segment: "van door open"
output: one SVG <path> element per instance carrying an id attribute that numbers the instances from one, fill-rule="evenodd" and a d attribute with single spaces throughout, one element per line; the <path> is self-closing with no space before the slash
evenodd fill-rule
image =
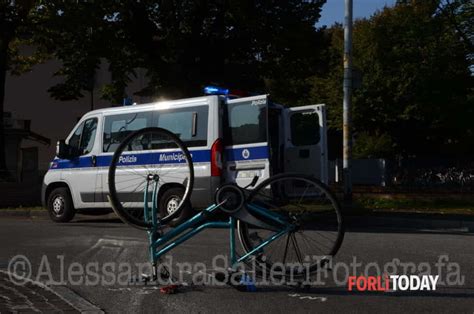
<path id="1" fill-rule="evenodd" d="M 268 137 L 268 102 L 267 95 L 250 97 L 227 100 L 223 105 L 223 134 L 225 150 L 224 153 L 224 178 L 226 182 L 234 182 L 243 187 L 251 183 L 254 176 L 259 176 L 258 183 L 269 177 L 270 171 Z"/>
<path id="2" fill-rule="evenodd" d="M 284 167 L 286 172 L 295 172 L 312 175 L 319 179 L 324 183 L 328 184 L 328 170 L 327 147 L 325 105 L 309 105 L 311 106 L 294 107 L 285 109 L 286 113 L 285 134 L 286 134 L 284 158 Z"/>

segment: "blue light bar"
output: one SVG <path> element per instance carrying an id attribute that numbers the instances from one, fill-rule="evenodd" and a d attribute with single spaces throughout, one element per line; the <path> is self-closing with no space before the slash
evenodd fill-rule
<path id="1" fill-rule="evenodd" d="M 222 88 L 214 86 L 206 86 L 204 89 L 204 94 L 209 95 L 228 95 L 229 93 L 229 89 Z"/>
<path id="2" fill-rule="evenodd" d="M 133 105 L 133 99 L 130 97 L 125 97 L 127 98 L 123 98 L 123 106 L 129 106 Z"/>

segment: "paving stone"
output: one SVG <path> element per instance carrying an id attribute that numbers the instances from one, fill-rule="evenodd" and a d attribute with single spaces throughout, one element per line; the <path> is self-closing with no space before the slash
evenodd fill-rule
<path id="1" fill-rule="evenodd" d="M 29 282 L 24 285 L 17 285 L 11 281 L 8 275 L 0 271 L 0 313 L 36 313 L 40 312 L 45 313 L 80 313 L 66 302 L 50 291 L 40 286 L 33 283 Z"/>

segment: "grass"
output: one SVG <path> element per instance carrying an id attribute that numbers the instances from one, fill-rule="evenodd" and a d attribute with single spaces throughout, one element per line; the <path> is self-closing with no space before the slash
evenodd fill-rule
<path id="1" fill-rule="evenodd" d="M 383 212 L 418 213 L 454 214 L 470 215 L 474 215 L 474 201 L 458 200 L 449 200 L 409 199 L 411 198 L 403 199 L 388 199 L 372 197 L 361 197 L 354 200 L 354 210 L 362 212 Z"/>
<path id="2" fill-rule="evenodd" d="M 362 196 L 354 199 L 354 204 L 353 209 L 355 212 L 368 214 L 373 213 L 416 213 L 449 214 L 470 215 L 474 215 L 474 200 L 448 200 L 412 199 L 411 198 L 395 199 L 389 199 L 377 197 L 368 197 Z M 37 211 L 41 211 L 46 210 L 42 207 L 38 206 L 21 206 L 17 207 L 12 207 L 0 208 L 0 210 L 14 210 Z"/>

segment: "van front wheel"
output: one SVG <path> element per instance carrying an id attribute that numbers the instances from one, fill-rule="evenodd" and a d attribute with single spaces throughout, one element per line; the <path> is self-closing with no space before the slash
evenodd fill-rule
<path id="1" fill-rule="evenodd" d="M 163 192 L 163 193 L 159 198 L 159 211 L 161 217 L 165 217 L 171 215 L 178 207 L 181 201 L 184 194 L 184 189 L 179 187 L 172 187 Z M 175 227 L 187 220 L 192 214 L 192 209 L 191 205 L 189 201 L 185 202 L 178 217 L 172 220 L 167 224 L 170 226 Z"/>
<path id="2" fill-rule="evenodd" d="M 71 196 L 68 189 L 64 187 L 60 187 L 53 190 L 50 194 L 48 198 L 47 207 L 49 215 L 52 220 L 56 222 L 68 222 L 74 218 L 75 212 Z"/>

